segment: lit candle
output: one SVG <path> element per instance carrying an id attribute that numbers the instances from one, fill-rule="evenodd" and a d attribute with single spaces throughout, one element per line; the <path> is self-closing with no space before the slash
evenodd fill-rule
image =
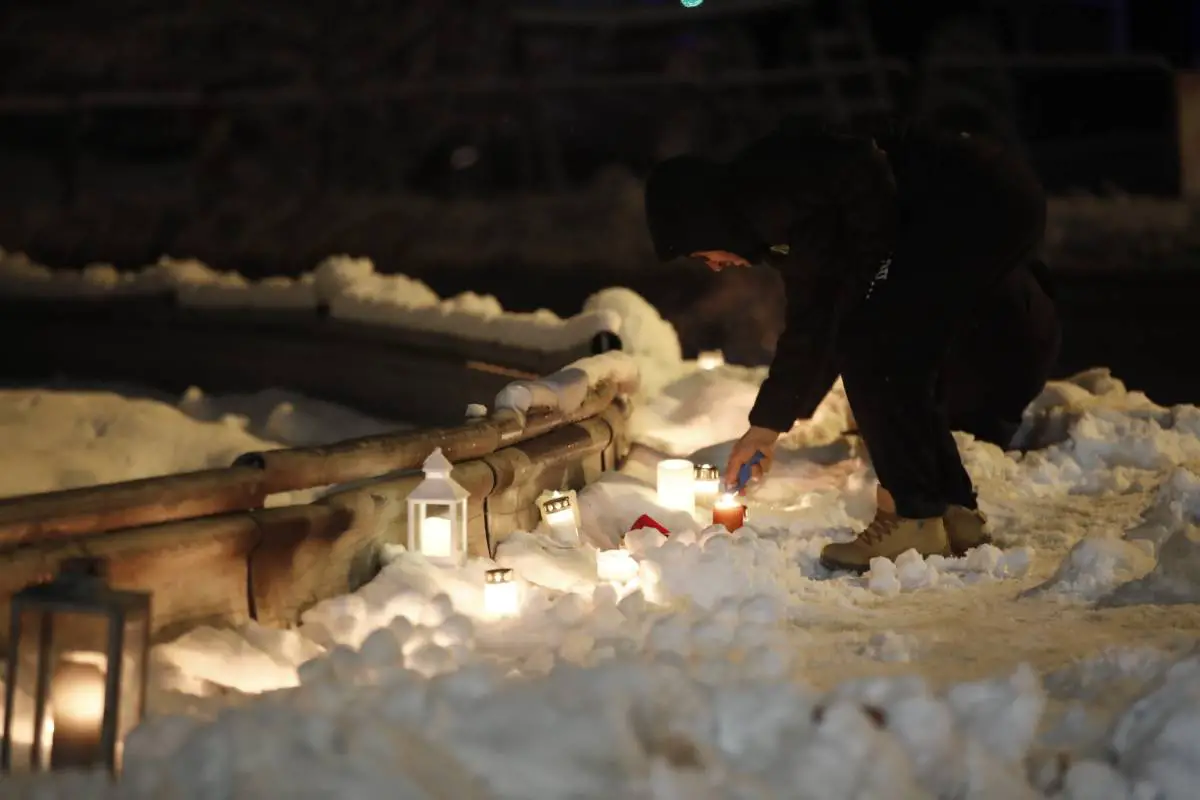
<path id="1" fill-rule="evenodd" d="M 657 497 L 659 505 L 668 509 L 684 511 L 695 514 L 695 475 L 693 462 L 683 459 L 666 459 L 657 464 Z"/>
<path id="2" fill-rule="evenodd" d="M 554 539 L 561 544 L 572 546 L 579 544 L 579 532 L 577 522 L 574 492 L 566 494 L 556 491 L 543 498 L 540 502 L 543 519 L 550 528 L 554 535 Z"/>
<path id="3" fill-rule="evenodd" d="M 714 525 L 719 524 L 724 526 L 728 531 L 733 532 L 744 526 L 746 511 L 745 506 L 740 503 L 733 494 L 727 493 L 721 496 L 714 506 L 712 521 Z"/>
<path id="4" fill-rule="evenodd" d="M 716 499 L 720 491 L 720 478 L 719 471 L 715 466 L 708 464 L 702 464 L 695 467 L 695 492 L 697 501 L 705 505 L 711 505 Z"/>
<path id="5" fill-rule="evenodd" d="M 621 583 L 631 580 L 638 575 L 639 566 L 636 560 L 624 549 L 599 551 L 597 555 L 597 571 L 599 580 Z"/>
<path id="6" fill-rule="evenodd" d="M 484 607 L 487 614 L 494 617 L 514 616 L 519 613 L 520 602 L 518 585 L 515 580 L 514 570 L 507 568 L 499 568 L 486 571 L 485 575 L 484 596 Z"/>
<path id="7" fill-rule="evenodd" d="M 420 532 L 420 550 L 426 556 L 432 558 L 449 558 L 453 555 L 452 534 L 452 522 L 450 518 L 439 516 L 426 516 L 422 522 Z"/>
<path id="8" fill-rule="evenodd" d="M 699 353 L 697 361 L 699 368 L 703 370 L 711 370 L 724 365 L 725 361 L 722 350 L 716 350 L 714 351 L 703 351 Z"/>
<path id="9" fill-rule="evenodd" d="M 105 669 L 74 654 L 65 654 L 53 675 L 50 688 L 50 711 L 53 715 L 53 730 L 51 750 L 51 769 L 85 768 L 98 765 L 103 762 L 101 743 L 101 733 L 105 704 Z"/>

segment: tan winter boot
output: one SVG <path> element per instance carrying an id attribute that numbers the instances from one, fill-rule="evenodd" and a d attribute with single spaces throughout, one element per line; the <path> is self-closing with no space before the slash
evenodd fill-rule
<path id="1" fill-rule="evenodd" d="M 950 549 L 945 526 L 941 517 L 922 519 L 903 518 L 888 512 L 878 511 L 875 518 L 857 538 L 849 542 L 831 543 L 823 549 L 820 558 L 821 564 L 831 570 L 844 570 L 862 573 L 868 570 L 871 558 L 882 557 L 894 560 L 909 549 L 914 549 L 923 556 L 938 554 L 949 555 Z"/>
<path id="2" fill-rule="evenodd" d="M 950 504 L 942 518 L 953 555 L 960 557 L 970 550 L 985 544 L 992 544 L 992 538 L 985 529 L 987 518 L 984 512 Z"/>

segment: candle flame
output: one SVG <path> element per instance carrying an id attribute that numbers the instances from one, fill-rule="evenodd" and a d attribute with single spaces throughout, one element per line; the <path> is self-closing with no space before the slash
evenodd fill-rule
<path id="1" fill-rule="evenodd" d="M 727 492 L 722 494 L 718 500 L 716 506 L 724 508 L 729 508 L 739 504 L 734 493 Z"/>

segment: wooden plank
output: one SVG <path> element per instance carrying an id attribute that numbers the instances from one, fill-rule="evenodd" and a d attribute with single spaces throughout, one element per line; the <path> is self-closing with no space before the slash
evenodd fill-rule
<path id="1" fill-rule="evenodd" d="M 603 452 L 612 444 L 612 430 L 604 419 L 594 418 L 554 431 L 531 441 L 493 453 L 484 459 L 496 474 L 496 486 L 488 497 L 486 505 L 490 553 L 494 554 L 497 546 L 515 531 L 528 531 L 537 526 L 539 515 L 535 502 L 541 492 L 552 489 L 580 489 L 598 478 L 604 470 Z"/>
<path id="2" fill-rule="evenodd" d="M 263 531 L 262 543 L 250 556 L 250 593 L 257 622 L 277 626 L 296 625 L 304 611 L 320 600 L 355 590 L 375 576 L 384 544 L 404 544 L 407 537 L 407 497 L 422 478 L 412 475 L 365 483 L 336 493 L 312 505 L 259 511 L 254 514 Z M 488 550 L 483 501 L 494 484 L 492 468 L 479 460 L 456 465 L 452 476 L 471 492 L 468 527 L 469 554 L 474 557 L 487 556 Z"/>
<path id="3" fill-rule="evenodd" d="M 611 405 L 616 395 L 616 386 L 606 383 L 591 393 L 579 409 L 565 415 L 557 412 L 531 415 L 522 427 L 514 417 L 498 417 L 464 426 L 365 437 L 325 446 L 270 451 L 243 455 L 241 463 L 260 466 L 265 471 L 265 484 L 268 494 L 372 478 L 396 471 L 418 469 L 435 447 L 441 447 L 447 458 L 454 462 L 479 458 L 505 445 L 539 437 L 559 426 L 595 416 Z"/>
<path id="4" fill-rule="evenodd" d="M 592 341 L 577 341 L 549 350 L 456 335 L 452 333 L 334 318 L 318 306 L 289 308 L 179 306 L 174 295 L 155 292 L 86 296 L 21 296 L 17 303 L 0 288 L 0 316 L 29 329 L 49 325 L 55 329 L 67 317 L 95 324 L 118 321 L 123 325 L 154 326 L 170 336 L 174 330 L 215 332 L 224 337 L 230 334 L 271 333 L 299 340 L 392 350 L 459 364 L 476 361 L 516 371 L 523 377 L 549 374 L 591 353 Z"/>
<path id="5" fill-rule="evenodd" d="M 240 463 L 259 465 L 263 472 L 265 483 L 271 493 L 291 491 L 297 488 L 341 484 L 378 477 L 394 472 L 418 469 L 435 448 L 440 447 L 448 459 L 455 462 L 473 459 L 494 451 L 499 447 L 501 436 L 500 425 L 486 420 L 475 424 L 458 427 L 405 432 L 352 439 L 325 446 L 269 451 L 241 456 Z"/>
<path id="6" fill-rule="evenodd" d="M 133 481 L 9 498 L 0 500 L 0 551 L 30 542 L 97 533 L 254 508 L 262 505 L 265 495 L 262 471 L 239 467 L 199 471 Z"/>
<path id="7" fill-rule="evenodd" d="M 364 569 L 363 559 L 369 559 L 374 535 L 374 515 L 344 504 L 316 503 L 310 505 L 268 509 L 254 515 L 262 533 L 260 543 L 249 556 L 249 587 L 251 607 L 255 619 L 262 624 L 285 627 L 298 621 L 301 612 L 323 598 L 353 590 L 351 575 Z"/>
<path id="8" fill-rule="evenodd" d="M 153 591 L 152 630 L 157 639 L 169 638 L 191 627 L 202 624 L 237 625 L 250 619 L 247 566 L 249 553 L 259 544 L 260 528 L 250 513 L 239 513 L 116 531 L 85 539 L 52 540 L 0 556 L 0 635 L 7 639 L 9 618 L 8 605 L 12 594 L 28 585 L 52 578 L 62 560 L 75 556 L 103 557 L 108 564 L 111 582 L 119 588 Z"/>

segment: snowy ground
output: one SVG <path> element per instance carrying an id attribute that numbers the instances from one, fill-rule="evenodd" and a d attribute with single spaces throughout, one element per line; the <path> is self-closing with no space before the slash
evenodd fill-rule
<path id="1" fill-rule="evenodd" d="M 481 603 L 483 561 L 459 571 L 436 568 L 401 550 L 363 591 L 315 606 L 297 631 L 199 629 L 156 651 L 155 716 L 127 743 L 125 779 L 111 797 L 146 797 L 867 798 L 952 797 L 1191 798 L 1200 767 L 1200 658 L 1193 653 L 1200 617 L 1198 532 L 1200 443 L 1200 409 L 1161 409 L 1098 372 L 1071 384 L 1053 384 L 1031 409 L 1026 436 L 1053 444 L 1022 457 L 963 439 L 961 445 L 1004 549 L 984 548 L 961 560 L 903 558 L 877 564 L 865 578 L 829 574 L 816 563 L 820 547 L 871 516 L 873 481 L 853 442 L 834 439 L 840 403 L 833 394 L 815 430 L 795 432 L 770 478 L 752 492 L 750 525 L 732 537 L 655 507 L 648 450 L 580 494 L 587 548 L 559 550 L 538 532 L 509 540 L 496 559 L 515 568 L 524 581 L 524 608 L 516 619 L 488 619 Z M 684 374 L 638 412 L 639 439 L 665 451 L 705 449 L 700 458 L 720 463 L 724 443 L 739 433 L 760 373 L 725 367 Z M 597 580 L 596 549 L 614 549 L 632 520 L 647 511 L 673 529 L 670 540 L 644 530 L 623 537 L 630 580 Z M 40 797 L 100 796 L 92 777 L 37 780 Z"/>
<path id="2" fill-rule="evenodd" d="M 81 487 L 230 465 L 237 456 L 245 452 L 326 443 L 403 428 L 402 424 L 385 422 L 311 398 L 275 389 L 250 395 L 207 396 L 196 387 L 174 401 L 152 392 L 134 393 L 108 389 L 0 388 L 0 440 L 3 444 L 0 497 Z"/>
<path id="3" fill-rule="evenodd" d="M 762 371 L 682 364 L 658 320 L 641 310 L 644 336 L 629 339 L 651 382 L 632 423 L 640 446 L 627 467 L 580 491 L 585 547 L 557 548 L 540 530 L 508 539 L 496 558 L 521 576 L 524 604 L 517 618 L 492 619 L 482 605 L 484 560 L 459 570 L 438 568 L 398 548 L 376 580 L 355 594 L 318 603 L 294 631 L 198 629 L 156 650 L 151 717 L 126 743 L 124 781 L 111 789 L 97 776 L 58 776 L 7 785 L 4 797 L 219 798 L 814 798 L 1073 798 L 1195 798 L 1200 764 L 1200 415 L 1196 406 L 1161 408 L 1100 371 L 1049 387 L 1030 408 L 1023 438 L 1037 449 L 1023 456 L 964 439 L 959 441 L 1002 548 L 984 547 L 960 559 L 878 561 L 866 577 L 827 573 L 816 561 L 821 547 L 871 518 L 874 482 L 856 444 L 838 437 L 846 421 L 844 397 L 833 391 L 813 421 L 790 434 L 771 476 L 751 492 L 749 525 L 731 536 L 690 517 L 657 509 L 652 479 L 655 451 L 721 464 L 729 441 L 740 433 Z M 645 512 L 671 528 L 671 538 L 645 530 L 622 535 Z M 599 579 L 597 558 L 620 575 Z"/>

